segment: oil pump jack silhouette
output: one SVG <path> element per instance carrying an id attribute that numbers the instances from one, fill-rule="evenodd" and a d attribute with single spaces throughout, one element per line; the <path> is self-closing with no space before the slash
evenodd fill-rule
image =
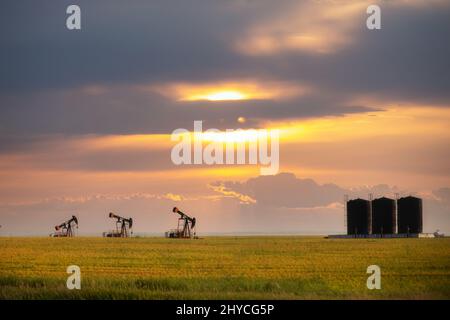
<path id="1" fill-rule="evenodd" d="M 78 221 L 77 217 L 73 215 L 70 219 L 64 222 L 59 225 L 55 226 L 55 230 L 57 230 L 53 233 L 49 235 L 52 237 L 73 237 L 74 235 L 74 227 L 75 225 L 77 229 L 78 227 Z"/>
<path id="2" fill-rule="evenodd" d="M 165 235 L 168 238 L 197 238 L 195 230 L 196 221 L 196 217 L 191 217 L 181 211 L 175 206 L 172 211 L 173 212 L 179 214 L 177 229 L 173 229 L 166 232 Z"/>
<path id="3" fill-rule="evenodd" d="M 132 229 L 133 223 L 133 219 L 131 218 L 124 218 L 111 212 L 110 212 L 108 217 L 116 219 L 116 229 L 108 232 L 104 232 L 103 235 L 105 237 L 129 237 L 133 234 Z"/>

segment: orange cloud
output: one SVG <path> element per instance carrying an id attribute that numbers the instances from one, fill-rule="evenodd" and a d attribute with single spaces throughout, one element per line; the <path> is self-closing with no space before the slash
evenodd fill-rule
<path id="1" fill-rule="evenodd" d="M 211 184 L 207 186 L 216 192 L 217 192 L 227 197 L 235 198 L 239 200 L 241 204 L 252 204 L 256 203 L 256 200 L 251 197 L 229 189 L 227 188 L 222 184 L 216 185 L 211 185 Z"/>
<path id="2" fill-rule="evenodd" d="M 321 2 L 310 1 L 308 2 L 299 2 L 287 12 L 282 12 L 271 19 L 258 22 L 248 28 L 243 37 L 239 38 L 235 43 L 236 50 L 247 55 L 268 55 L 288 51 L 303 51 L 321 54 L 328 54 L 336 51 L 352 42 L 352 35 L 362 19 L 356 19 L 357 15 L 365 16 L 365 11 L 370 1 L 349 1 L 329 2 L 325 3 Z"/>

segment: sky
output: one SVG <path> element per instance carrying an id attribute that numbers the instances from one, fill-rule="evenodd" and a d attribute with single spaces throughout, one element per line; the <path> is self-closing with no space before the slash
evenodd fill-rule
<path id="1" fill-rule="evenodd" d="M 106 216 L 111 212 L 134 219 L 135 233 L 160 234 L 176 226 L 177 216 L 170 210 L 175 206 L 197 219 L 197 233 L 271 233 L 325 234 L 345 232 L 344 198 L 418 195 L 424 202 L 424 232 L 434 232 L 437 228 L 450 234 L 450 154 L 448 143 L 450 136 L 450 2 L 437 0 L 341 1 L 258 0 L 78 1 L 47 1 L 4 0 L 0 5 L 0 226 L 0 235 L 48 235 L 55 226 L 76 214 L 80 220 L 79 234 L 98 234 L 114 227 L 114 222 Z M 279 130 L 279 171 L 272 175 L 261 175 L 260 165 L 173 164 L 170 153 L 176 143 L 170 138 L 173 131 L 180 128 L 193 132 L 195 120 L 203 122 L 203 129 L 256 129 Z M 71 3 L 81 7 L 81 30 L 68 30 L 66 9 Z M 375 3 L 381 8 L 381 30 L 368 30 L 366 7 Z"/>

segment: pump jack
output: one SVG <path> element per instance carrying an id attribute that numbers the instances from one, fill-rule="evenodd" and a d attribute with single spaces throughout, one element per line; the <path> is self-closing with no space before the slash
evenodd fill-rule
<path id="1" fill-rule="evenodd" d="M 55 226 L 55 229 L 57 231 L 49 235 L 52 237 L 73 237 L 74 235 L 74 226 L 75 224 L 77 229 L 78 227 L 78 221 L 77 217 L 73 215 L 70 219 L 66 221 L 59 225 Z"/>
<path id="2" fill-rule="evenodd" d="M 130 237 L 132 234 L 133 219 L 131 218 L 124 218 L 115 214 L 111 212 L 110 212 L 108 217 L 116 219 L 116 229 L 108 232 L 104 232 L 103 235 L 105 237 Z"/>
<path id="3" fill-rule="evenodd" d="M 176 207 L 174 207 L 172 211 L 173 212 L 179 214 L 177 229 L 170 230 L 165 233 L 166 237 L 169 238 L 197 238 L 195 230 L 196 220 L 195 216 L 191 218 L 191 217 L 181 211 Z"/>

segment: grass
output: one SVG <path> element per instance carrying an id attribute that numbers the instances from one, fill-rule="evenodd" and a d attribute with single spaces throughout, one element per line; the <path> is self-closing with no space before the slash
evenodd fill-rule
<path id="1" fill-rule="evenodd" d="M 69 239 L 47 238 L 0 238 L 0 299 L 450 299 L 450 238 L 434 239 L 324 239 L 316 237 L 212 237 L 207 239 L 191 240 L 152 238 L 113 239 L 97 238 L 75 238 Z M 373 264 L 380 266 L 382 275 L 382 290 L 367 290 L 367 267 Z M 77 265 L 81 268 L 82 290 L 67 290 L 66 285 L 68 265 Z"/>

